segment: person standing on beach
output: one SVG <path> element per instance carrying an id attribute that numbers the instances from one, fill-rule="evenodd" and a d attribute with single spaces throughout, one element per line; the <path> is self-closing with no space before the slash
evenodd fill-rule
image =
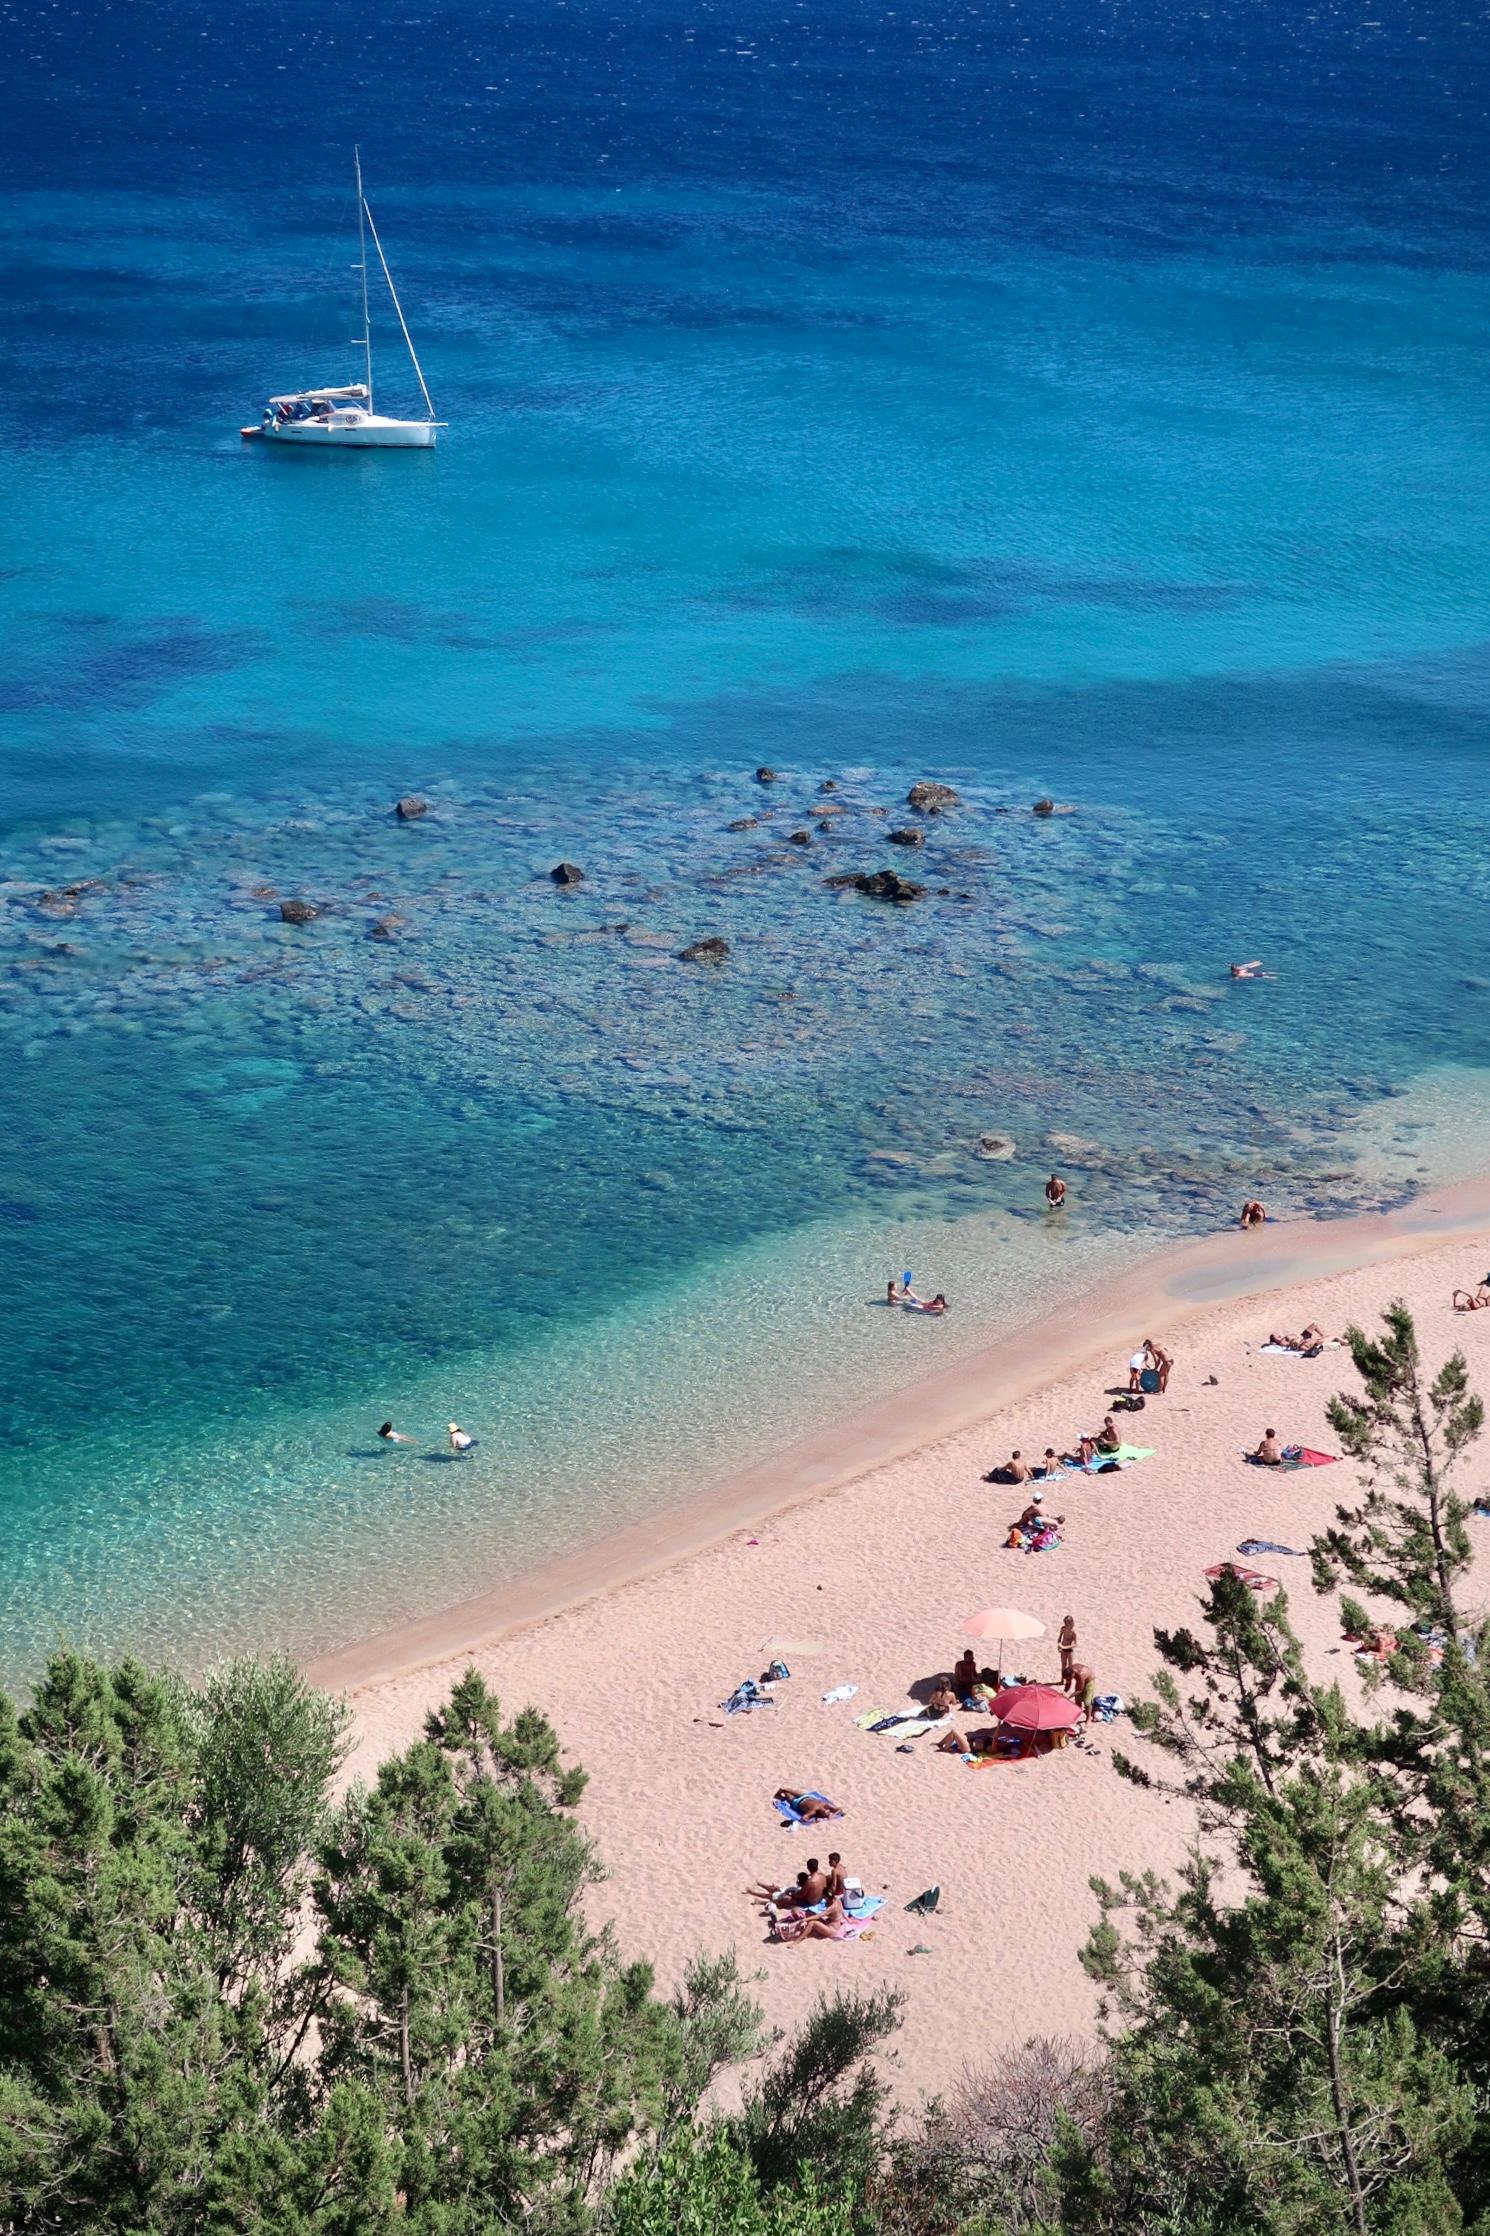
<path id="1" fill-rule="evenodd" d="M 1048 1207 L 1059 1208 L 1063 1206 L 1066 1199 L 1066 1183 L 1053 1171 L 1046 1184 L 1044 1192 Z"/>
<path id="2" fill-rule="evenodd" d="M 1072 1614 L 1068 1612 L 1063 1621 L 1058 1637 L 1061 1668 L 1061 1689 L 1067 1692 L 1070 1688 L 1073 1673 L 1074 1655 L 1077 1644 L 1077 1631 Z"/>
<path id="3" fill-rule="evenodd" d="M 1168 1383 L 1173 1364 L 1173 1357 L 1162 1347 L 1154 1343 L 1152 1339 L 1146 1339 L 1146 1346 L 1151 1356 L 1154 1369 L 1157 1373 L 1159 1384 L 1159 1395 L 1167 1392 Z"/>
<path id="4" fill-rule="evenodd" d="M 1081 1705 L 1086 1720 L 1090 1720 L 1091 1708 L 1096 1695 L 1096 1682 L 1094 1672 L 1084 1665 L 1074 1663 L 1070 1673 L 1071 1680 L 1070 1689 L 1073 1696 Z"/>

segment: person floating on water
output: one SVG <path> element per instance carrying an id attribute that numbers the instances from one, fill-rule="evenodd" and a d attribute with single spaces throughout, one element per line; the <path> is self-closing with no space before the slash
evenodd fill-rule
<path id="1" fill-rule="evenodd" d="M 1053 1171 L 1046 1184 L 1044 1192 L 1047 1203 L 1051 1208 L 1060 1208 L 1065 1204 L 1067 1190 L 1065 1182 Z"/>
<path id="2" fill-rule="evenodd" d="M 383 1443 L 392 1445 L 411 1444 L 415 1441 L 412 1437 L 397 1431 L 390 1420 L 381 1425 L 377 1433 L 379 1438 Z"/>

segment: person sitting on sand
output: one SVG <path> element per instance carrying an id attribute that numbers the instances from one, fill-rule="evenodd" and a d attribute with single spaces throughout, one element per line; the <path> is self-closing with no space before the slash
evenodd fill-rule
<path id="1" fill-rule="evenodd" d="M 1105 1417 L 1101 1428 L 1093 1442 L 1097 1452 L 1109 1455 L 1119 1450 L 1123 1441 L 1122 1434 L 1115 1422 L 1113 1415 L 1109 1412 Z"/>
<path id="2" fill-rule="evenodd" d="M 1015 1448 L 1007 1461 L 995 1467 L 986 1479 L 1004 1483 L 1019 1484 L 1032 1480 L 1035 1472 L 1023 1459 L 1021 1451 Z"/>
<path id="3" fill-rule="evenodd" d="M 1051 1208 L 1059 1208 L 1064 1205 L 1067 1193 L 1066 1184 L 1057 1174 L 1052 1173 L 1046 1183 L 1044 1192 L 1047 1203 Z"/>
<path id="4" fill-rule="evenodd" d="M 805 1890 L 809 1875 L 805 1869 L 797 1873 L 795 1884 L 783 1887 L 776 1887 L 764 1882 L 744 1890 L 750 1899 L 774 1904 L 779 1908 L 802 1908 L 808 1906 Z"/>
<path id="5" fill-rule="evenodd" d="M 1065 1518 L 1061 1516 L 1048 1516 L 1044 1509 L 1042 1493 L 1036 1492 L 1020 1516 L 1015 1526 L 1022 1530 L 1034 1531 L 1063 1527 Z"/>
<path id="6" fill-rule="evenodd" d="M 974 1651 L 969 1647 L 959 1658 L 954 1668 L 952 1681 L 960 1697 L 969 1696 L 980 1679 Z"/>
<path id="7" fill-rule="evenodd" d="M 1483 1282 L 1472 1292 L 1462 1289 L 1455 1289 L 1452 1298 L 1453 1309 L 1457 1312 L 1473 1311 L 1490 1306 L 1490 1286 Z"/>
<path id="8" fill-rule="evenodd" d="M 1272 1467 L 1281 1467 L 1283 1455 L 1278 1444 L 1276 1430 L 1269 1426 L 1250 1456 L 1256 1463 Z"/>
<path id="9" fill-rule="evenodd" d="M 927 1714 L 939 1718 L 955 1712 L 959 1704 L 959 1694 L 950 1679 L 939 1678 L 927 1703 Z"/>
<path id="10" fill-rule="evenodd" d="M 1268 1216 L 1263 1205 L 1256 1199 L 1248 1199 L 1242 1207 L 1238 1224 L 1245 1229 L 1252 1229 L 1266 1222 Z"/>
<path id="11" fill-rule="evenodd" d="M 790 1805 L 799 1821 L 808 1823 L 834 1820 L 842 1817 L 843 1813 L 838 1807 L 811 1794 L 794 1792 L 789 1789 L 783 1788 L 776 1791 L 773 1800 Z"/>
<path id="12" fill-rule="evenodd" d="M 387 1421 L 379 1427 L 377 1434 L 380 1441 L 390 1445 L 412 1444 L 415 1440 L 411 1437 L 397 1431 L 391 1421 Z"/>
<path id="13" fill-rule="evenodd" d="M 839 1940 L 845 1937 L 844 1930 L 849 1921 L 842 1902 L 836 1899 L 829 1902 L 820 1915 L 792 1917 L 781 1922 L 778 1937 L 785 1943 L 793 1944 L 809 1940 Z"/>
<path id="14" fill-rule="evenodd" d="M 1041 1465 L 1035 1472 L 1042 1479 L 1051 1479 L 1062 1471 L 1061 1462 L 1054 1447 L 1045 1447 Z"/>

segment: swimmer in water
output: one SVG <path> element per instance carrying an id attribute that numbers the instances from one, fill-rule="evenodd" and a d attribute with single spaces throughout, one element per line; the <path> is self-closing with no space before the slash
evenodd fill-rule
<path id="1" fill-rule="evenodd" d="M 473 1447 L 474 1439 L 453 1421 L 447 1424 L 447 1438 L 451 1451 L 458 1456 L 463 1456 Z"/>
<path id="2" fill-rule="evenodd" d="M 397 1431 L 390 1420 L 381 1425 L 377 1433 L 379 1438 L 383 1443 L 392 1445 L 411 1444 L 416 1440 Z"/>

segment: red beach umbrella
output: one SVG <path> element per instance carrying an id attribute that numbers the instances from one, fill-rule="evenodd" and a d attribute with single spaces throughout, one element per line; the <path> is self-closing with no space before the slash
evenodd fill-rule
<path id="1" fill-rule="evenodd" d="M 1081 1704 L 1052 1685 L 1035 1684 L 1017 1687 L 1005 1687 L 994 1699 L 991 1711 L 995 1718 L 1015 1730 L 1037 1732 L 1074 1728 L 1082 1716 Z"/>

